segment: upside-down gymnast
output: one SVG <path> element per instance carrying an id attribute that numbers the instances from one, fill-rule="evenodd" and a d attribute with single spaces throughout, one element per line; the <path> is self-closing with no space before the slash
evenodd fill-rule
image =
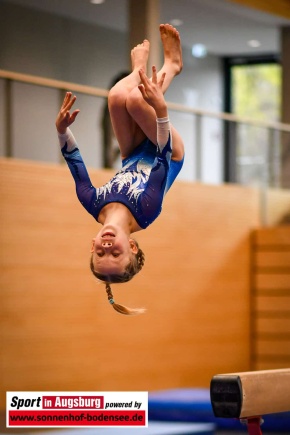
<path id="1" fill-rule="evenodd" d="M 150 43 L 146 39 L 131 50 L 132 72 L 109 90 L 108 102 L 112 124 L 119 144 L 122 161 L 122 169 L 104 186 L 96 188 L 92 185 L 76 141 L 69 127 L 75 120 L 80 110 L 70 111 L 76 99 L 71 92 L 67 92 L 56 120 L 56 124 L 61 150 L 75 181 L 78 199 L 84 207 L 103 227 L 92 241 L 90 265 L 92 273 L 100 280 L 105 282 L 108 299 L 114 309 L 123 314 L 140 314 L 144 309 L 131 309 L 115 303 L 110 284 L 126 282 L 142 269 L 144 262 L 144 254 L 130 234 L 147 228 L 160 214 L 164 196 L 182 168 L 184 157 L 184 146 L 180 135 L 170 123 L 164 95 L 174 77 L 182 71 L 182 56 L 179 32 L 169 24 L 160 24 L 160 32 L 164 55 L 164 64 L 158 73 L 153 65 L 151 79 L 147 78 L 146 71 Z"/>

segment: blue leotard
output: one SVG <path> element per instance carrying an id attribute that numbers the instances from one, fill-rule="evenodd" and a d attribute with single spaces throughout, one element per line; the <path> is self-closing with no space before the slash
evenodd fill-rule
<path id="1" fill-rule="evenodd" d="M 171 160 L 172 149 L 171 146 L 171 136 L 170 134 L 167 143 L 162 150 L 148 139 L 145 139 L 134 151 L 130 156 L 122 161 L 122 169 L 107 183 L 101 187 L 95 188 L 92 184 L 79 150 L 77 147 L 68 152 L 67 142 L 61 150 L 75 181 L 77 195 L 79 200 L 86 210 L 97 220 L 102 208 L 109 203 L 116 202 L 124 204 L 131 212 L 140 227 L 144 229 L 154 221 L 161 212 L 164 195 L 168 191 L 181 169 L 184 161 L 175 161 Z"/>

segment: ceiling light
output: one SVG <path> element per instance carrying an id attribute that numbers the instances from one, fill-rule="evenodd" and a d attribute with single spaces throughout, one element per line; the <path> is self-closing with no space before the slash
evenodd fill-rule
<path id="1" fill-rule="evenodd" d="M 91 0 L 89 1 L 93 4 L 101 4 L 105 2 L 105 0 Z"/>
<path id="2" fill-rule="evenodd" d="M 177 27 L 183 24 L 183 21 L 180 19 L 175 18 L 177 19 L 172 19 L 170 22 L 170 24 Z"/>
<path id="3" fill-rule="evenodd" d="M 205 45 L 203 44 L 197 43 L 199 44 L 194 44 L 192 47 L 192 56 L 196 58 L 203 58 L 207 56 L 207 49 Z"/>
<path id="4" fill-rule="evenodd" d="M 247 43 L 250 47 L 255 48 L 260 47 L 261 45 L 260 41 L 256 40 L 252 39 L 254 40 L 249 40 Z"/>

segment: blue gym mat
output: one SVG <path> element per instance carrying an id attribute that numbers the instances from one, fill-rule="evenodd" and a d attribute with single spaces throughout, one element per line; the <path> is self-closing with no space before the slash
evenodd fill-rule
<path id="1" fill-rule="evenodd" d="M 120 434 L 131 435 L 213 435 L 215 434 L 214 430 L 215 428 L 213 424 L 193 423 L 162 422 L 161 422 L 149 422 L 147 428 L 123 428 L 119 427 L 111 428 L 100 428 L 94 427 L 90 428 L 63 430 L 50 430 L 49 433 L 57 435 L 107 435 L 116 435 Z M 47 435 L 48 431 L 38 431 L 33 433 L 33 435 Z"/>
<path id="2" fill-rule="evenodd" d="M 150 421 L 166 421 L 187 422 L 214 423 L 218 429 L 228 429 L 241 430 L 245 431 L 245 427 L 240 421 L 236 419 L 216 418 L 213 413 L 210 397 L 210 393 L 209 389 L 193 388 L 183 388 L 181 389 L 174 389 L 158 391 L 149 393 L 148 402 L 148 416 Z M 290 411 L 283 413 L 271 414 L 263 416 L 264 424 L 260 427 L 264 430 L 289 433 L 290 429 Z"/>

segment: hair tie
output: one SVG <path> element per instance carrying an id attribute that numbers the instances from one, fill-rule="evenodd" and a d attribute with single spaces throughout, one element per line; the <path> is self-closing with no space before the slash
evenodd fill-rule
<path id="1" fill-rule="evenodd" d="M 109 298 L 109 303 L 112 304 L 114 304 L 115 303 L 113 298 L 111 298 L 110 300 Z"/>

